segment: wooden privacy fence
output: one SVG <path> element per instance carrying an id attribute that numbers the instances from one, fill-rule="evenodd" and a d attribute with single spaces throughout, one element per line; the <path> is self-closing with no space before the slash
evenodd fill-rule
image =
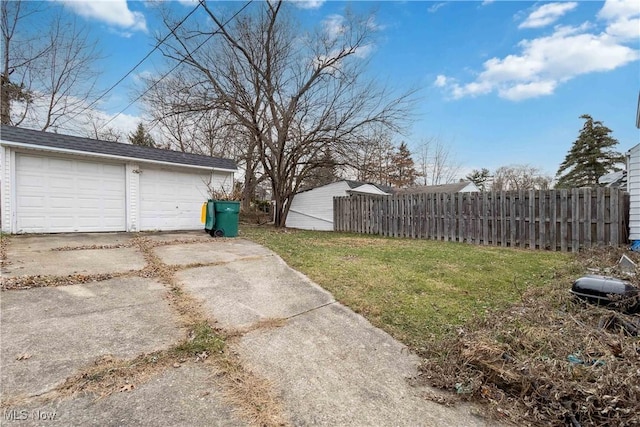
<path id="1" fill-rule="evenodd" d="M 397 237 L 421 238 L 510 247 L 534 248 L 575 252 L 582 248 L 610 245 L 616 246 L 627 242 L 629 201 L 628 195 L 624 190 L 605 188 L 582 188 L 566 190 L 537 190 L 510 192 L 404 194 L 392 196 L 360 195 L 334 198 L 334 230 Z"/>

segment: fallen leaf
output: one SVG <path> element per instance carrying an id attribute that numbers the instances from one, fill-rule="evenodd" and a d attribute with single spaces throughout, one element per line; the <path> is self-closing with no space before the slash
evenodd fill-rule
<path id="1" fill-rule="evenodd" d="M 17 359 L 18 361 L 30 359 L 32 356 L 32 355 L 28 353 L 24 353 L 16 357 L 16 361 Z"/>
<path id="2" fill-rule="evenodd" d="M 173 364 L 174 369 L 175 368 L 179 368 L 181 366 L 179 362 L 178 364 L 177 362 Z"/>
<path id="3" fill-rule="evenodd" d="M 127 384 L 121 387 L 120 392 L 129 391 L 133 390 L 136 387 L 132 384 Z"/>

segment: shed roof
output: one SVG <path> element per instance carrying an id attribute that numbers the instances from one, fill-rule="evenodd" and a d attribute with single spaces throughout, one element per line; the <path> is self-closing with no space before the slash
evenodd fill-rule
<path id="1" fill-rule="evenodd" d="M 395 191 L 392 187 L 384 185 L 374 183 L 370 182 L 366 182 L 351 180 L 345 180 L 350 189 L 354 189 L 363 185 L 367 184 L 375 186 L 377 188 L 383 192 L 389 194 L 391 194 Z"/>
<path id="2" fill-rule="evenodd" d="M 41 148 L 49 149 L 53 151 L 62 150 L 81 152 L 114 157 L 118 157 L 181 165 L 205 167 L 218 169 L 233 170 L 238 168 L 232 159 L 219 158 L 164 149 L 147 147 L 129 144 L 98 140 L 62 134 L 53 133 L 2 125 L 0 129 L 0 139 L 5 146 L 14 143 Z"/>
<path id="3" fill-rule="evenodd" d="M 405 194 L 432 193 L 455 193 L 460 191 L 471 184 L 473 183 L 469 181 L 464 181 L 448 184 L 437 185 L 427 186 L 417 186 L 405 188 L 397 191 L 398 193 Z"/>

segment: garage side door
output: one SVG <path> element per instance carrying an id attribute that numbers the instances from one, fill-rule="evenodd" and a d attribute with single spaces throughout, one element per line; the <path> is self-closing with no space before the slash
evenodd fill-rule
<path id="1" fill-rule="evenodd" d="M 202 203 L 208 199 L 207 181 L 211 173 L 192 172 L 179 169 L 167 169 L 143 168 L 140 175 L 140 231 L 157 230 L 190 230 L 203 229 L 204 225 L 200 221 Z"/>
<path id="2" fill-rule="evenodd" d="M 18 232 L 44 232 L 48 233 L 71 232 L 125 231 L 126 224 L 125 191 L 125 169 L 123 164 L 99 163 L 70 158 L 27 155 L 18 153 L 16 157 L 16 219 Z"/>

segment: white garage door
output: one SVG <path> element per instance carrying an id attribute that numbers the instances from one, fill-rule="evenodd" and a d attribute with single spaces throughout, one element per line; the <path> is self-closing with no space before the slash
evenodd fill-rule
<path id="1" fill-rule="evenodd" d="M 202 203 L 208 199 L 207 181 L 212 174 L 186 171 L 177 169 L 165 169 L 143 168 L 140 175 L 140 230 L 144 231 L 153 230 L 190 230 L 201 229 L 205 226 L 200 221 Z"/>
<path id="2" fill-rule="evenodd" d="M 65 232 L 124 231 L 126 226 L 125 191 L 125 169 L 123 164 L 99 163 L 60 157 L 48 157 L 20 154 L 16 154 L 16 212 L 18 232 L 46 232 L 50 233 Z"/>

